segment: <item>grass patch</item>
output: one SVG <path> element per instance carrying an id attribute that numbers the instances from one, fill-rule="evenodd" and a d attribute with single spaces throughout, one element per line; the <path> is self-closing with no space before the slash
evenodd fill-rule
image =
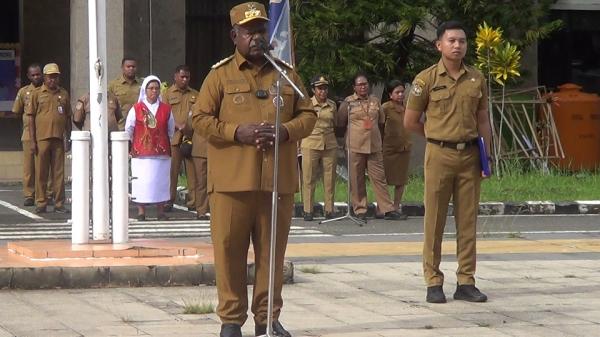
<path id="1" fill-rule="evenodd" d="M 183 313 L 186 314 L 207 314 L 214 313 L 214 311 L 215 307 L 213 303 L 209 302 L 200 302 L 202 303 L 184 301 L 184 309 Z"/>
<path id="2" fill-rule="evenodd" d="M 518 239 L 516 238 L 520 239 L 525 237 L 519 232 L 512 232 L 507 234 L 507 237 L 513 239 Z"/>
<path id="3" fill-rule="evenodd" d="M 301 266 L 299 269 L 301 272 L 309 274 L 317 274 L 321 273 L 321 270 L 319 266 Z"/>

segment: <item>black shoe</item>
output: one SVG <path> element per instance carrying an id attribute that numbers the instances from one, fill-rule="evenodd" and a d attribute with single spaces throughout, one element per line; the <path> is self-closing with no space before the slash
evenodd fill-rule
<path id="1" fill-rule="evenodd" d="M 226 323 L 221 325 L 220 337 L 242 337 L 241 328 L 241 326 L 237 324 L 230 323 Z"/>
<path id="2" fill-rule="evenodd" d="M 479 291 L 480 290 L 473 285 L 457 285 L 456 291 L 453 297 L 456 300 L 462 300 L 470 302 L 487 302 L 487 296 Z"/>
<path id="3" fill-rule="evenodd" d="M 70 213 L 68 212 L 70 211 L 63 206 L 59 206 L 61 207 L 56 207 L 54 208 L 54 212 L 59 213 L 64 213 L 62 214 L 68 213 Z"/>
<path id="4" fill-rule="evenodd" d="M 34 199 L 32 198 L 25 198 L 24 202 L 24 206 L 34 206 Z"/>
<path id="5" fill-rule="evenodd" d="M 193 207 L 188 206 L 187 209 L 189 211 L 195 211 L 195 207 L 191 206 Z"/>
<path id="6" fill-rule="evenodd" d="M 36 214 L 45 213 L 46 213 L 46 208 L 45 206 L 43 207 L 36 207 L 35 212 Z"/>
<path id="7" fill-rule="evenodd" d="M 145 221 L 146 219 L 145 214 L 138 214 L 136 219 L 139 221 Z"/>
<path id="8" fill-rule="evenodd" d="M 163 210 L 166 212 L 171 212 L 173 208 L 173 204 L 169 203 L 168 203 L 163 206 Z"/>
<path id="9" fill-rule="evenodd" d="M 376 213 L 374 217 L 376 219 L 384 219 L 385 217 L 385 215 L 383 214 L 378 214 Z"/>
<path id="10" fill-rule="evenodd" d="M 427 292 L 426 301 L 429 303 L 446 303 L 446 299 L 442 286 L 429 286 L 431 287 L 427 287 Z"/>
<path id="11" fill-rule="evenodd" d="M 335 214 L 332 212 L 326 212 L 325 215 L 325 219 L 331 219 L 335 218 Z"/>
<path id="12" fill-rule="evenodd" d="M 271 324 L 273 324 L 273 330 L 274 336 L 279 337 L 291 337 L 291 334 L 283 327 L 279 321 L 275 321 Z M 256 325 L 255 328 L 255 336 L 262 336 L 266 334 L 266 325 Z"/>
<path id="13" fill-rule="evenodd" d="M 313 221 L 313 215 L 314 214 L 305 212 L 303 217 L 304 219 L 304 221 Z"/>
<path id="14" fill-rule="evenodd" d="M 389 211 L 391 212 L 386 212 L 384 217 L 386 221 L 387 220 L 406 220 L 407 218 L 407 216 L 405 214 L 397 212 L 398 211 Z"/>

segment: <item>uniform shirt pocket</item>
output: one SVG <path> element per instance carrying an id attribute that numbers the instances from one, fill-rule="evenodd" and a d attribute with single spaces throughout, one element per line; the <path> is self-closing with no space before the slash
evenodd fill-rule
<path id="1" fill-rule="evenodd" d="M 250 89 L 250 85 L 247 83 L 231 83 L 224 85 L 224 95 L 219 117 L 220 119 L 225 121 L 246 122 L 252 121 L 252 114 L 243 114 L 252 108 L 251 100 L 255 98 L 251 96 Z"/>
<path id="2" fill-rule="evenodd" d="M 168 97 L 168 101 L 169 105 L 173 106 L 176 105 L 180 104 L 181 100 L 180 101 L 180 97 L 176 96 L 170 96 L 172 97 Z"/>
<path id="3" fill-rule="evenodd" d="M 430 94 L 430 101 L 427 110 L 427 114 L 426 112 L 427 117 L 432 117 L 441 116 L 447 113 L 449 108 L 449 103 L 450 93 L 448 89 L 442 89 L 440 90 L 432 91 Z"/>
<path id="4" fill-rule="evenodd" d="M 479 102 L 482 97 L 482 90 L 480 86 L 476 85 L 467 87 L 464 95 L 462 98 L 462 104 L 463 104 L 462 108 L 464 112 L 469 113 L 474 113 L 479 105 Z"/>

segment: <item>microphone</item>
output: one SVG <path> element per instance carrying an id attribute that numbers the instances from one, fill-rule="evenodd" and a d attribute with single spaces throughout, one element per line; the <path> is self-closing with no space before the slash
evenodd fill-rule
<path id="1" fill-rule="evenodd" d="M 260 38 L 257 42 L 258 47 L 265 53 L 269 52 L 269 51 L 274 49 L 273 45 L 268 43 L 264 38 Z"/>

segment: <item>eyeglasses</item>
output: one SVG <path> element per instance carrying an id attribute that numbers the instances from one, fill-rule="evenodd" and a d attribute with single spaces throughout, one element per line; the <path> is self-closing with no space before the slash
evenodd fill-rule
<path id="1" fill-rule="evenodd" d="M 367 82 L 362 82 L 360 83 L 355 83 L 355 85 L 353 86 L 360 87 L 364 87 L 369 85 L 369 83 Z"/>

